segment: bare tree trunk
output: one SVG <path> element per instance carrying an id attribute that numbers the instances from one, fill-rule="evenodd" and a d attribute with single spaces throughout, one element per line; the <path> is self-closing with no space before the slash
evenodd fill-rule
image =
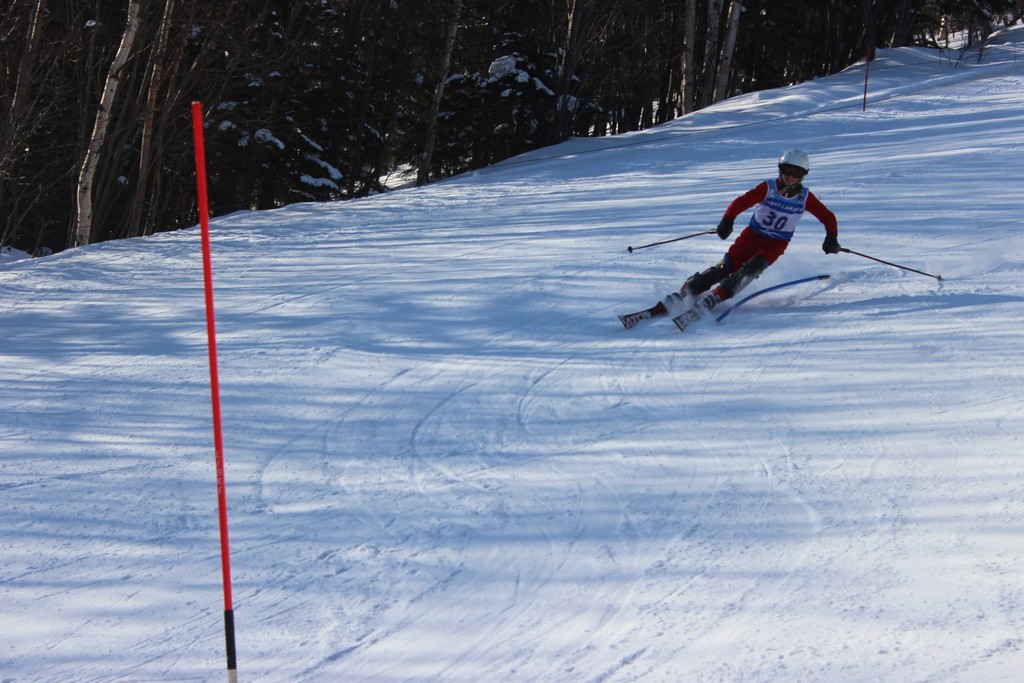
<path id="1" fill-rule="evenodd" d="M 717 73 L 717 69 L 720 43 L 719 38 L 722 10 L 722 0 L 708 0 L 707 27 L 703 77 L 701 89 L 701 108 L 707 107 L 712 103 L 715 90 L 714 80 Z"/>
<path id="2" fill-rule="evenodd" d="M 424 149 L 417 175 L 417 185 L 425 185 L 429 179 L 429 172 L 435 145 L 440 107 L 443 97 L 445 83 L 447 79 L 457 34 L 462 5 L 462 0 L 454 0 L 451 18 L 449 25 L 438 81 L 436 85 L 429 118 L 427 133 Z"/>
<path id="3" fill-rule="evenodd" d="M 911 33 L 919 13 L 923 4 L 923 0 L 899 0 L 897 7 L 897 13 L 895 19 L 892 36 L 889 41 L 889 47 L 902 47 L 910 44 Z"/>
<path id="4" fill-rule="evenodd" d="M 862 8 L 864 16 L 864 21 L 866 33 L 867 49 L 867 53 L 866 57 L 869 61 L 874 57 L 874 52 L 877 47 L 875 39 L 875 15 L 872 0 L 862 0 Z"/>
<path id="5" fill-rule="evenodd" d="M 692 112 L 696 108 L 695 95 L 695 61 L 696 23 L 696 0 L 686 0 L 684 22 L 684 43 L 681 69 L 682 75 L 682 101 L 684 114 Z"/>
<path id="6" fill-rule="evenodd" d="M 128 10 L 126 25 L 121 42 L 109 69 L 88 148 L 84 157 L 79 177 L 77 197 L 77 218 L 73 246 L 81 246 L 91 243 L 93 211 L 92 198 L 93 184 L 98 163 L 103 149 L 112 110 L 115 104 L 122 70 L 127 62 L 138 30 L 140 6 L 139 0 L 130 0 Z"/>
<path id="7" fill-rule="evenodd" d="M 189 82 L 195 83 L 200 61 L 191 61 L 185 65 L 185 52 L 188 33 L 183 31 L 169 60 L 166 79 L 165 99 L 157 117 L 154 133 L 156 140 L 161 141 L 165 138 L 169 120 L 174 119 L 174 113 L 186 96 L 185 90 L 189 89 Z M 174 202 L 163 191 L 163 158 L 164 144 L 156 144 L 153 162 L 150 195 L 151 201 L 149 209 L 144 215 L 143 234 L 152 234 L 158 220 L 169 220 L 173 224 L 179 220 L 174 211 L 167 215 L 167 207 Z M 182 24 L 186 26 L 194 26 L 198 0 L 186 0 L 186 15 Z M 203 59 L 209 59 L 208 53 Z"/>
<path id="8" fill-rule="evenodd" d="M 592 14 L 593 4 L 592 0 L 570 0 L 566 9 L 566 31 L 565 42 L 559 67 L 556 101 L 556 124 L 554 133 L 557 138 L 549 142 L 560 142 L 570 134 L 573 115 L 570 92 L 581 56 L 584 35 Z"/>
<path id="9" fill-rule="evenodd" d="M 728 11 L 725 36 L 723 42 L 716 81 L 714 101 L 718 102 L 726 98 L 731 81 L 731 70 L 735 49 L 742 4 L 741 0 L 731 0 Z"/>
<path id="10" fill-rule="evenodd" d="M 157 39 L 150 57 L 149 80 L 144 108 L 142 136 L 139 153 L 139 173 L 134 195 L 129 222 L 127 228 L 129 236 L 137 236 L 145 233 L 143 226 L 143 209 L 150 185 L 149 179 L 151 174 L 150 168 L 154 134 L 156 106 L 158 90 L 162 86 L 165 57 L 165 53 L 174 4 L 174 0 L 165 0 L 163 13 L 157 35 Z"/>
<path id="11" fill-rule="evenodd" d="M 36 99 L 28 97 L 29 87 L 33 79 L 34 72 L 41 35 L 42 22 L 46 6 L 45 0 L 37 0 L 31 13 L 13 91 L 7 111 L 3 112 L 3 124 L 0 128 L 0 200 L 4 199 L 4 187 L 11 168 L 15 166 L 15 151 L 18 141 L 27 137 L 36 120 Z M 0 245 L 6 244 L 14 235 L 20 220 L 8 213 L 0 239 Z"/>
<path id="12" fill-rule="evenodd" d="M 17 126 L 21 117 L 22 110 L 25 106 L 24 101 L 31 80 L 36 57 L 37 48 L 40 40 L 42 20 L 46 5 L 45 0 L 37 0 L 31 15 L 21 59 L 18 68 L 14 92 L 6 116 L 4 138 L 5 142 L 10 138 L 18 138 L 10 132 Z"/>

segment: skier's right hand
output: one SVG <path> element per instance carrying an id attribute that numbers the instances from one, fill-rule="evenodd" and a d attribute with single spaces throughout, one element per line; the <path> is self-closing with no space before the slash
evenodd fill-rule
<path id="1" fill-rule="evenodd" d="M 716 232 L 720 239 L 724 240 L 728 238 L 733 230 L 734 218 L 724 215 L 720 222 L 716 228 Z"/>

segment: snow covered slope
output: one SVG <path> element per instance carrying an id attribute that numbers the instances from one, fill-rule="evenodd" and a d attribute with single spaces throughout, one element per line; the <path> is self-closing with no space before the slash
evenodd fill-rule
<path id="1" fill-rule="evenodd" d="M 446 182 L 352 202 L 229 215 L 212 225 L 240 681 L 1014 681 L 1024 679 L 1024 521 L 1022 348 L 1024 61 L 1016 26 L 977 63 L 921 49 L 884 50 L 872 64 L 868 109 L 862 112 L 863 67 L 798 86 L 739 97 L 653 130 L 616 138 L 575 140 Z M 225 669 L 216 499 L 198 230 L 88 247 L 0 268 L 0 630 L 0 679 L 7 681 L 220 681 Z M 826 272 L 832 280 L 772 292 L 745 305 L 721 325 L 701 324 L 681 335 L 666 319 L 623 331 L 614 315 L 646 306 L 719 257 L 727 244 L 708 236 L 628 254 L 625 248 L 714 227 L 729 200 L 772 174 L 779 152 L 794 145 L 811 153 L 810 187 L 838 214 L 843 246 L 943 276 L 942 282 L 847 254 L 823 255 L 821 226 L 807 217 L 787 254 L 749 290 Z"/>

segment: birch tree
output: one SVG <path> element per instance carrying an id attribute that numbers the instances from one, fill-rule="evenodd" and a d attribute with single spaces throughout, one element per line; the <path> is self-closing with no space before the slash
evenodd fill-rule
<path id="1" fill-rule="evenodd" d="M 721 53 L 715 85 L 714 102 L 720 101 L 726 98 L 731 82 L 731 69 L 733 61 L 740 18 L 742 11 L 742 0 L 732 0 L 729 5 L 724 40 L 723 38 Z"/>
<path id="2" fill-rule="evenodd" d="M 112 112 L 117 103 L 117 95 L 122 73 L 130 55 L 139 28 L 140 0 L 130 0 L 128 8 L 126 24 L 122 38 L 107 75 L 93 129 L 80 171 L 77 192 L 77 208 L 75 230 L 72 246 L 81 246 L 89 244 L 92 236 L 93 206 L 92 202 L 93 186 L 97 167 L 101 159 Z"/>

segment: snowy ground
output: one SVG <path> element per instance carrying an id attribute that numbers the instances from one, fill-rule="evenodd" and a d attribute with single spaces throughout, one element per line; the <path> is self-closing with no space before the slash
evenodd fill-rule
<path id="1" fill-rule="evenodd" d="M 212 222 L 239 678 L 249 681 L 1013 681 L 1024 680 L 1024 386 L 1022 382 L 1024 65 L 1018 26 L 978 64 L 919 49 L 884 50 L 872 65 L 868 111 L 862 111 L 863 67 L 796 87 L 742 96 L 662 127 L 625 137 L 574 141 L 447 182 L 358 201 L 234 215 Z M 223 609 L 198 230 L 190 230 L 6 263 L 0 271 L 0 630 L 0 681 L 215 681 L 225 676 Z M 832 280 L 780 290 L 751 301 L 718 326 L 708 322 L 681 334 L 664 319 L 625 332 L 614 316 L 652 303 L 691 273 L 716 261 L 726 245 L 713 235 L 627 254 L 626 248 L 714 227 L 728 201 L 771 174 L 779 152 L 797 144 L 812 154 L 808 184 L 838 215 L 843 246 L 944 277 L 942 282 L 847 254 L 822 255 L 820 225 L 806 217 L 789 252 L 749 290 L 825 272 Z"/>

